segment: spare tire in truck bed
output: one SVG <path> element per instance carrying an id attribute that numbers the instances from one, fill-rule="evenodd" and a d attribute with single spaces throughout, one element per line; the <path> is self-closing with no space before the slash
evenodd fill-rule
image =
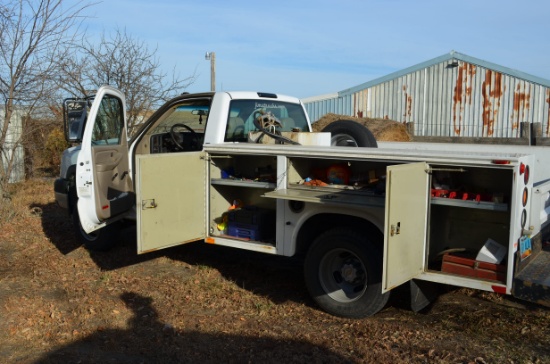
<path id="1" fill-rule="evenodd" d="M 370 130 L 365 126 L 351 120 L 337 120 L 326 126 L 321 132 L 331 132 L 331 146 L 347 146 L 364 147 L 377 148 L 377 144 L 376 139 Z"/>

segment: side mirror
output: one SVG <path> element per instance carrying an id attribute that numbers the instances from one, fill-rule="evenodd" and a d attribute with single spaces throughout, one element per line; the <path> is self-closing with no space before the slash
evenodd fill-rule
<path id="1" fill-rule="evenodd" d="M 77 143 L 82 141 L 83 132 L 86 123 L 88 103 L 87 100 L 70 98 L 71 99 L 65 99 L 63 103 L 64 130 L 65 134 L 65 139 L 69 142 L 73 142 Z"/>

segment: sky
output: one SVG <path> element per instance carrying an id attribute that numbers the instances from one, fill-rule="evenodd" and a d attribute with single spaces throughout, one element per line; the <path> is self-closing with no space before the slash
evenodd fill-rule
<path id="1" fill-rule="evenodd" d="M 338 92 L 448 53 L 453 50 L 476 58 L 550 80 L 550 20 L 550 0 L 453 0 L 290 0 L 270 1 L 228 0 L 105 0 L 101 2 L 90 1 L 94 3 L 83 12 L 87 17 L 83 22 L 89 36 L 98 38 L 104 31 L 108 34 L 119 28 L 146 44 L 151 51 L 155 50 L 163 72 L 170 73 L 174 70 L 183 78 L 196 73 L 196 81 L 186 90 L 190 92 L 210 91 L 210 61 L 205 60 L 205 52 L 216 52 L 216 91 L 259 91 L 279 93 L 304 98 Z M 66 0 L 67 5 L 79 0 Z"/>

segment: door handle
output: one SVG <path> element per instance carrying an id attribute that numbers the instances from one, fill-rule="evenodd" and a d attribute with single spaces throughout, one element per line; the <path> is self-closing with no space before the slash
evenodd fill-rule
<path id="1" fill-rule="evenodd" d="M 153 209 L 157 207 L 158 206 L 155 201 L 154 199 L 149 199 L 147 200 L 142 200 L 142 210 L 151 209 Z"/>
<path id="2" fill-rule="evenodd" d="M 390 227 L 390 235 L 392 236 L 400 234 L 400 222 L 399 222 L 395 225 L 392 224 Z"/>

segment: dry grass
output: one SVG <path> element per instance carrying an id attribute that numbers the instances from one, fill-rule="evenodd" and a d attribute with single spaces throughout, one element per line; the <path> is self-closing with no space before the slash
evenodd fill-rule
<path id="1" fill-rule="evenodd" d="M 492 294 L 469 290 L 447 290 L 426 312 L 415 314 L 405 308 L 403 296 L 394 295 L 387 308 L 372 318 L 354 321 L 333 317 L 318 310 L 306 294 L 299 261 L 196 243 L 142 256 L 136 256 L 133 228 L 125 229 L 116 248 L 108 253 L 90 253 L 77 243 L 66 213 L 54 204 L 51 180 L 34 180 L 21 185 L 14 191 L 11 217 L 0 224 L 0 363 L 119 363 L 218 362 L 317 363 L 340 362 L 391 363 L 550 363 L 550 310 Z"/>

